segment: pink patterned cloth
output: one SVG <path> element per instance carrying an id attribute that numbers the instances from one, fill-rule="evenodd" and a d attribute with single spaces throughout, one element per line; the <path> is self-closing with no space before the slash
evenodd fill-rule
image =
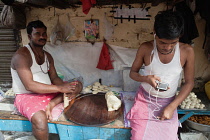
<path id="1" fill-rule="evenodd" d="M 50 101 L 51 100 L 56 97 L 59 93 L 41 94 L 31 93 L 33 94 L 17 94 L 15 100 L 14 105 L 21 114 L 22 115 L 29 119 L 30 122 L 31 120 L 31 119 L 34 114 L 35 113 L 41 110 L 45 111 L 47 106 Z M 59 114 L 58 111 L 53 111 L 55 112 L 53 118 L 55 118 L 55 113 Z M 58 104 L 60 109 L 63 106 Z M 60 113 L 63 111 L 59 111 Z"/>
<path id="2" fill-rule="evenodd" d="M 135 102 L 133 106 L 127 115 L 127 119 L 130 121 L 130 125 L 132 129 L 131 132 L 132 135 L 131 140 L 154 140 L 152 139 L 159 140 L 178 140 L 178 138 L 177 133 L 179 124 L 178 119 L 178 115 L 176 110 L 174 111 L 173 118 L 169 120 L 164 120 L 162 121 L 157 119 L 156 117 L 161 115 L 162 111 L 170 102 L 174 100 L 174 97 L 168 98 L 157 98 L 153 96 L 149 96 L 149 95 L 140 85 L 140 87 L 135 98 Z"/>

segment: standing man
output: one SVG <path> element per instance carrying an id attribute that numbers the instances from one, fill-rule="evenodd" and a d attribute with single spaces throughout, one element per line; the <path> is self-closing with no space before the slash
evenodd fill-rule
<path id="1" fill-rule="evenodd" d="M 28 23 L 27 30 L 28 37 L 30 41 L 29 44 L 19 49 L 14 55 L 11 62 L 11 71 L 13 82 L 13 91 L 15 92 L 16 96 L 14 105 L 23 116 L 27 117 L 32 124 L 32 130 L 34 135 L 36 139 L 41 140 L 48 140 L 48 121 L 52 119 L 51 112 L 54 106 L 63 101 L 63 93 L 68 93 L 69 97 L 76 96 L 82 89 L 82 84 L 79 82 L 64 83 L 58 76 L 55 69 L 54 65 L 54 61 L 51 55 L 47 52 L 43 50 L 43 46 L 46 44 L 47 38 L 47 27 L 39 20 Z"/>
<path id="2" fill-rule="evenodd" d="M 184 24 L 183 19 L 178 13 L 169 11 L 164 11 L 163 13 L 157 14 L 155 18 L 154 29 L 154 40 L 141 44 L 139 48 L 134 61 L 130 72 L 130 76 L 132 79 L 141 83 L 136 95 L 134 104 L 127 116 L 130 122 L 132 130 L 132 135 L 131 139 L 134 140 L 178 140 L 177 133 L 179 123 L 178 120 L 177 108 L 180 103 L 188 96 L 192 89 L 194 85 L 194 50 L 190 45 L 181 43 L 179 41 L 184 29 L 183 30 Z M 185 83 L 182 86 L 179 94 L 176 98 L 175 96 L 181 75 L 182 70 L 184 74 Z M 166 92 L 158 88 L 159 83 L 164 83 L 167 85 Z M 144 65 L 145 67 L 144 71 L 146 75 L 140 75 L 139 72 L 140 68 Z"/>

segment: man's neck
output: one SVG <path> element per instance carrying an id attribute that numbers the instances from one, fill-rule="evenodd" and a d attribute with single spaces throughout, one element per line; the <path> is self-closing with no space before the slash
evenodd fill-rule
<path id="1" fill-rule="evenodd" d="M 175 49 L 175 47 L 169 52 L 165 53 L 161 52 L 157 47 L 157 49 L 159 53 L 164 55 L 173 54 Z"/>
<path id="2" fill-rule="evenodd" d="M 36 50 L 37 53 L 43 53 L 43 46 L 36 46 L 30 43 L 29 42 L 29 46 L 34 50 Z"/>

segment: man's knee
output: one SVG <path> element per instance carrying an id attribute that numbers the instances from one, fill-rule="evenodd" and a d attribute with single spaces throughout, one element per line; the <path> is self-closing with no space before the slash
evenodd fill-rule
<path id="1" fill-rule="evenodd" d="M 48 125 L 47 122 L 48 124 L 46 114 L 44 111 L 39 111 L 35 113 L 31 119 L 32 124 L 33 128 L 34 129 L 38 129 L 43 131 L 48 129 Z"/>

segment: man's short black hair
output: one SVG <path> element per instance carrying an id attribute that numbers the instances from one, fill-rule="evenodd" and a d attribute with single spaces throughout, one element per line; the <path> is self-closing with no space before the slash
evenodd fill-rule
<path id="1" fill-rule="evenodd" d="M 184 21 L 182 17 L 178 12 L 168 11 L 164 11 L 159 13 L 155 16 L 154 30 L 157 36 L 162 39 L 174 39 L 178 38 L 182 36 L 184 31 Z"/>
<path id="2" fill-rule="evenodd" d="M 27 28 L 27 34 L 31 34 L 34 27 L 35 28 L 43 28 L 47 29 L 47 28 L 42 21 L 38 20 L 34 21 L 32 21 L 28 23 Z"/>

